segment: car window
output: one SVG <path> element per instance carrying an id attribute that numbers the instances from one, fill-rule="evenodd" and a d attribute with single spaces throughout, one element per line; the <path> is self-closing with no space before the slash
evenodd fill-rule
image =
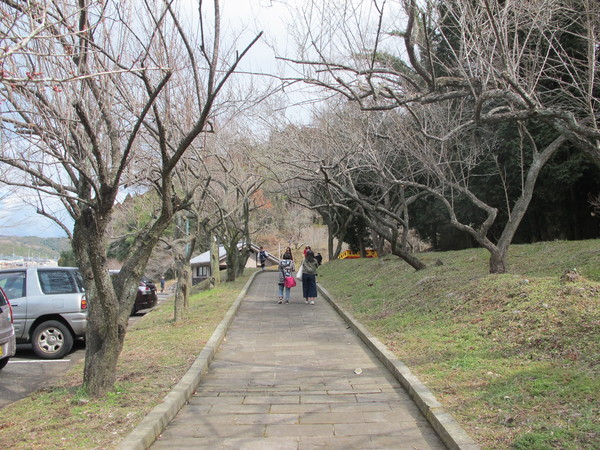
<path id="1" fill-rule="evenodd" d="M 80 272 L 78 271 L 73 272 L 73 274 L 74 276 L 79 289 L 79 291 L 84 292 L 85 290 L 83 280 L 83 278 Z"/>
<path id="2" fill-rule="evenodd" d="M 0 307 L 5 306 L 7 305 L 7 301 L 5 296 L 3 290 L 0 289 Z"/>
<path id="3" fill-rule="evenodd" d="M 79 292 L 74 279 L 68 271 L 62 270 L 50 270 L 46 271 L 38 271 L 38 277 L 43 294 L 58 294 L 75 293 Z"/>
<path id="4" fill-rule="evenodd" d="M 25 296 L 25 272 L 21 271 L 11 272 L 0 273 L 0 285 L 3 289 L 9 299 L 13 299 Z"/>

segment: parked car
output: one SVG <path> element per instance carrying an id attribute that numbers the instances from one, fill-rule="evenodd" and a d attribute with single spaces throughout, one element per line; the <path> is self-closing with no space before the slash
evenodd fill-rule
<path id="1" fill-rule="evenodd" d="M 158 299 L 156 287 L 153 281 L 146 277 L 142 277 L 139 283 L 138 289 L 133 307 L 132 308 L 131 315 L 135 315 L 138 311 L 155 307 L 157 303 Z M 114 276 L 119 273 L 119 270 L 110 270 L 110 274 Z"/>
<path id="2" fill-rule="evenodd" d="M 156 306 L 158 298 L 157 293 L 156 286 L 153 281 L 143 276 L 139 283 L 138 291 L 136 297 L 133 309 L 132 310 L 132 314 L 136 314 L 140 310 L 152 308 Z"/>
<path id="3" fill-rule="evenodd" d="M 13 323 L 13 316 L 10 303 L 1 287 L 0 289 L 0 370 L 5 367 L 9 360 L 16 352 L 16 341 Z"/>
<path id="4" fill-rule="evenodd" d="M 31 267 L 27 268 L 9 269 L 0 270 L 0 286 L 4 291 L 12 306 L 16 343 L 31 343 L 35 354 L 44 359 L 60 359 L 71 350 L 75 339 L 84 338 L 88 316 L 87 301 L 80 272 L 77 268 L 57 267 L 50 268 L 42 267 Z"/>

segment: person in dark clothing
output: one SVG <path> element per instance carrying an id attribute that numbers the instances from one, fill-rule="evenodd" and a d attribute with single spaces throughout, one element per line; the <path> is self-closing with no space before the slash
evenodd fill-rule
<path id="1" fill-rule="evenodd" d="M 322 259 L 323 259 L 321 254 L 319 252 L 315 255 L 315 259 L 316 259 L 319 266 L 322 264 Z"/>
<path id="2" fill-rule="evenodd" d="M 263 249 L 262 245 L 259 250 L 259 254 L 258 255 L 260 263 L 261 269 L 262 270 L 264 271 L 265 269 L 265 265 L 267 257 L 267 252 Z"/>
<path id="3" fill-rule="evenodd" d="M 317 276 L 318 263 L 314 255 L 313 251 L 309 249 L 306 252 L 305 257 L 302 263 L 302 281 L 303 295 L 306 304 L 314 305 L 317 294 L 316 276 Z"/>

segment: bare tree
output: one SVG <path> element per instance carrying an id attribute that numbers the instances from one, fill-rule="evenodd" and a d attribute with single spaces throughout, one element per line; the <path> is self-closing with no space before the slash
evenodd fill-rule
<path id="1" fill-rule="evenodd" d="M 424 264 L 406 248 L 406 237 L 409 227 L 407 207 L 419 197 L 418 193 L 407 195 L 403 185 L 394 181 L 388 183 L 388 175 L 384 170 L 391 170 L 397 159 L 401 157 L 390 140 L 380 139 L 379 127 L 385 128 L 385 122 L 374 113 L 368 114 L 362 113 L 354 108 L 344 105 L 340 107 L 333 106 L 315 120 L 312 127 L 298 128 L 292 127 L 272 137 L 272 148 L 278 148 L 277 159 L 278 176 L 282 178 L 282 185 L 291 200 L 321 213 L 332 230 L 335 225 L 339 237 L 343 236 L 354 220 L 362 220 L 366 223 L 365 236 L 369 234 L 368 229 L 389 242 L 393 253 L 400 257 L 417 270 L 424 268 Z M 333 255 L 332 244 L 329 253 Z"/>
<path id="2" fill-rule="evenodd" d="M 88 324 L 84 384 L 91 395 L 102 395 L 114 385 L 117 364 L 137 286 L 152 250 L 176 213 L 186 208 L 192 197 L 181 197 L 174 187 L 173 171 L 200 134 L 211 129 L 211 114 L 216 107 L 219 94 L 243 57 L 260 36 L 256 36 L 239 53 L 222 56 L 219 1 L 215 0 L 208 5 L 199 1 L 196 10 L 185 11 L 186 17 L 196 15 L 197 29 L 180 19 L 182 13 L 167 1 L 65 1 L 51 3 L 47 12 L 54 20 L 50 37 L 38 33 L 26 45 L 35 51 L 5 57 L 4 62 L 13 57 L 12 66 L 26 66 L 30 73 L 52 74 L 53 79 L 66 79 L 74 73 L 76 81 L 51 88 L 39 83 L 3 84 L 1 93 L 4 106 L 2 116 L 4 142 L 0 162 L 13 168 L 13 174 L 5 182 L 35 189 L 41 193 L 59 197 L 74 222 L 73 232 L 63 223 L 58 222 L 69 236 L 86 284 L 90 307 Z M 153 189 L 159 199 L 159 207 L 139 235 L 113 284 L 107 269 L 108 228 L 117 198 L 124 189 Z M 37 21 L 36 11 L 21 9 L 22 2 L 4 1 L 5 6 L 22 15 L 21 20 Z M 186 102 L 193 105 L 194 115 L 172 127 L 178 120 L 179 110 Z M 53 216 L 40 205 L 40 212 Z M 187 89 L 191 78 L 194 89 Z"/>
<path id="3" fill-rule="evenodd" d="M 262 206 L 261 197 L 256 195 L 260 191 L 265 179 L 257 173 L 253 160 L 250 156 L 255 145 L 251 140 L 232 136 L 236 131 L 231 127 L 228 134 L 223 133 L 217 147 L 215 160 L 209 169 L 212 177 L 211 189 L 207 196 L 210 210 L 214 211 L 213 218 L 205 222 L 204 228 L 209 230 L 208 234 L 215 234 L 225 249 L 227 261 L 227 281 L 235 281 L 236 277 L 242 274 L 249 255 L 252 238 L 257 230 L 252 230 L 251 217 L 252 213 Z"/>
<path id="4" fill-rule="evenodd" d="M 600 35 L 600 5 L 596 2 L 582 0 L 521 2 L 516 0 L 471 2 L 449 0 L 420 2 L 408 0 L 399 3 L 374 0 L 369 3 L 342 2 L 336 9 L 320 2 L 318 10 L 328 12 L 316 19 L 314 2 L 300 13 L 306 26 L 300 59 L 287 59 L 305 69 L 304 81 L 337 93 L 356 103 L 364 110 L 403 110 L 402 117 L 411 114 L 414 121 L 406 136 L 415 146 L 407 152 L 428 176 L 415 179 L 411 173 L 392 176 L 400 184 L 435 195 L 445 205 L 453 225 L 470 234 L 491 253 L 490 268 L 492 272 L 505 272 L 507 249 L 526 210 L 542 167 L 566 141 L 580 149 L 600 164 L 600 133 L 597 120 L 600 109 L 599 61 Z M 489 240 L 488 232 L 496 218 L 497 208 L 482 201 L 469 188 L 469 166 L 493 157 L 492 144 L 475 139 L 481 132 L 506 123 L 514 123 L 531 147 L 532 160 L 518 162 L 523 174 L 519 197 L 507 201 L 506 210 L 509 220 L 497 242 Z M 458 195 L 468 198 L 486 217 L 475 226 L 462 222 L 453 209 L 453 200 Z M 555 135 L 542 141 L 528 130 L 531 124 L 545 124 L 554 130 Z M 332 18 L 347 17 L 343 24 L 338 20 L 332 24 Z M 415 128 L 421 132 L 421 138 L 414 136 Z M 470 158 L 455 164 L 463 156 Z"/>
<path id="5" fill-rule="evenodd" d="M 443 135 L 447 130 L 455 128 L 455 124 L 462 121 L 463 108 L 455 104 L 436 103 L 431 105 L 411 108 L 412 117 L 403 117 L 398 123 L 399 128 L 396 132 L 396 142 L 400 143 L 400 151 L 406 156 L 414 170 L 393 176 L 398 182 L 435 197 L 445 209 L 452 225 L 471 236 L 477 243 L 490 252 L 490 273 L 502 273 L 506 271 L 507 253 L 509 247 L 533 197 L 535 184 L 545 164 L 560 148 L 567 138 L 563 135 L 541 139 L 529 132 L 526 121 L 516 124 L 521 134 L 521 159 L 512 163 L 520 169 L 520 184 L 511 186 L 507 185 L 504 163 L 498 156 L 508 144 L 498 136 L 497 129 L 479 127 L 475 130 L 464 128 L 462 134 Z M 484 198 L 477 190 L 475 180 L 484 176 L 488 183 L 499 187 L 504 193 L 505 204 L 498 204 Z M 495 241 L 490 235 L 491 226 L 497 225 L 498 212 L 501 207 L 508 219 L 501 227 L 500 235 Z M 477 213 L 470 215 L 460 214 L 460 199 L 472 205 Z M 484 173 L 481 167 L 495 168 Z"/>
<path id="6" fill-rule="evenodd" d="M 305 30 L 302 36 L 302 59 L 289 60 L 305 68 L 305 81 L 334 91 L 359 104 L 365 109 L 391 109 L 414 104 L 426 104 L 453 99 L 467 98 L 474 103 L 472 115 L 464 118 L 468 123 L 477 124 L 534 119 L 548 124 L 600 163 L 599 92 L 600 5 L 593 0 L 536 1 L 524 2 L 518 0 L 469 2 L 449 0 L 387 2 L 375 0 L 361 3 L 359 8 L 350 0 L 332 6 L 327 2 L 312 2 L 297 14 L 304 19 Z M 332 19 L 346 17 L 344 24 L 332 23 Z M 315 15 L 317 10 L 331 13 Z"/>

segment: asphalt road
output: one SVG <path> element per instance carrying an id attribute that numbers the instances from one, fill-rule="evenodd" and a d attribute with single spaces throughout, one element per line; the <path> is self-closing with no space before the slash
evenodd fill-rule
<path id="1" fill-rule="evenodd" d="M 43 360 L 36 356 L 31 349 L 31 344 L 18 345 L 16 355 L 10 359 L 5 368 L 0 371 L 0 409 L 43 388 L 56 379 L 60 378 L 72 365 L 85 357 L 85 343 L 81 340 L 76 340 L 70 354 L 59 360 Z M 129 324 L 139 320 L 147 310 L 141 310 L 137 315 L 130 318 Z M 169 295 L 159 295 L 158 303 L 160 304 Z"/>
<path id="2" fill-rule="evenodd" d="M 0 409 L 5 406 L 29 395 L 33 392 L 42 389 L 46 385 L 62 375 L 76 362 L 84 358 L 85 352 L 85 345 L 81 339 L 74 343 L 73 351 L 64 358 L 57 360 L 42 360 L 33 353 L 29 344 L 18 345 L 16 355 L 10 359 L 5 368 L 0 371 Z"/>

